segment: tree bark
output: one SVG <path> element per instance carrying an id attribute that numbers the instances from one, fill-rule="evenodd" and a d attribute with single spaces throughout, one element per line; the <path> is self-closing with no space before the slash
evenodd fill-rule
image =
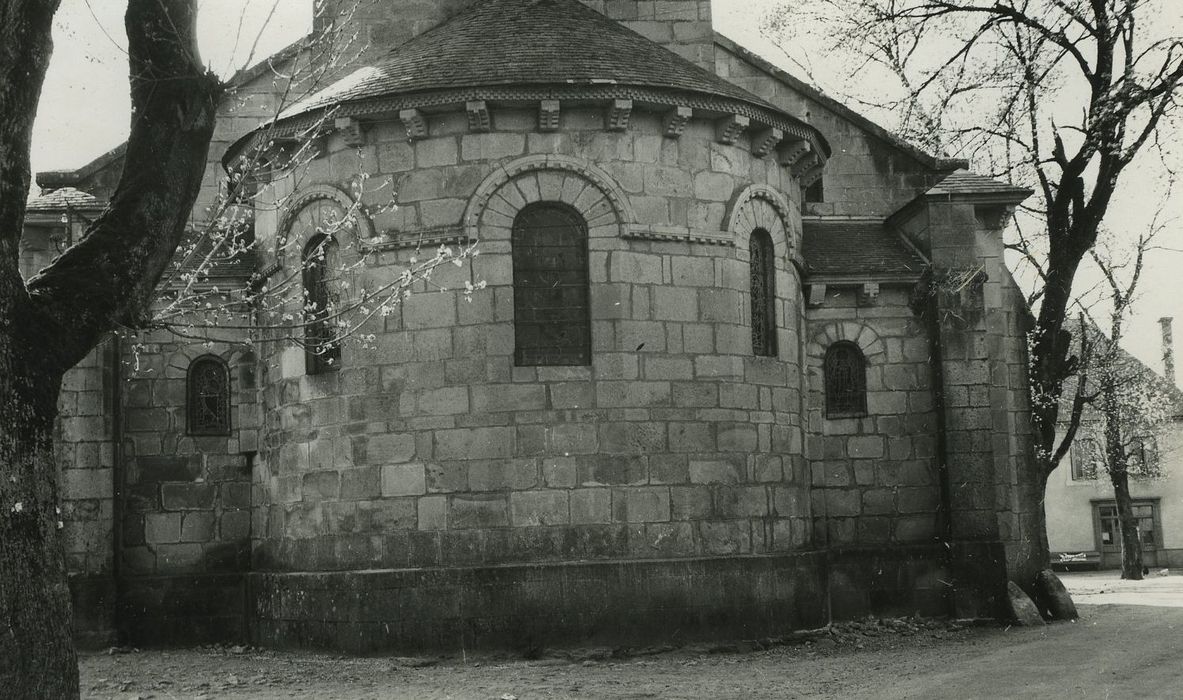
<path id="1" fill-rule="evenodd" d="M 50 26 L 59 0 L 5 0 L 0 5 L 0 613 L 0 697 L 21 699 L 78 698 L 78 668 L 71 638 L 71 608 L 58 506 L 57 472 L 52 441 L 61 381 L 66 371 L 87 355 L 106 333 L 120 326 L 136 326 L 149 310 L 158 283 L 183 234 L 203 178 L 221 90 L 220 82 L 203 68 L 195 46 L 195 0 L 128 0 L 126 19 L 133 114 L 123 174 L 108 210 L 90 227 L 83 238 L 26 285 L 19 271 L 19 246 L 30 179 L 29 152 L 32 124 L 50 52 Z"/>
<path id="2" fill-rule="evenodd" d="M 1105 423 L 1106 465 L 1113 487 L 1118 514 L 1122 557 L 1122 579 L 1142 580 L 1142 553 L 1136 518 L 1133 512 L 1128 480 L 1127 457 L 1124 447 L 1118 391 L 1115 378 L 1109 375 L 1102 388 L 1102 403 Z M 1120 338 L 1120 327 L 1114 329 Z"/>
<path id="3" fill-rule="evenodd" d="M 1111 471 L 1111 480 L 1113 484 L 1118 515 L 1121 545 L 1121 578 L 1131 580 L 1143 580 L 1143 555 L 1137 519 L 1133 511 L 1132 502 L 1128 481 L 1128 472 L 1123 468 L 1119 471 Z"/>
<path id="4" fill-rule="evenodd" d="M 6 698 L 71 698 L 79 696 L 77 662 L 73 646 L 70 596 L 66 574 L 53 443 L 53 435 L 61 373 L 41 360 L 44 356 L 35 343 L 0 330 L 0 450 L 0 573 L 0 605 L 4 612 L 4 629 L 0 630 L 0 684 Z"/>

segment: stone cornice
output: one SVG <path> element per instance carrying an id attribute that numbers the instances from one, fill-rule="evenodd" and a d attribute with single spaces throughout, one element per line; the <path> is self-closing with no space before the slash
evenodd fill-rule
<path id="1" fill-rule="evenodd" d="M 490 109 L 499 105 L 524 105 L 536 108 L 540 102 L 571 101 L 577 104 L 600 102 L 606 107 L 617 106 L 622 101 L 631 101 L 633 111 L 654 111 L 667 116 L 672 110 L 691 109 L 693 117 L 717 123 L 723 118 L 731 124 L 740 123 L 757 135 L 765 135 L 776 129 L 786 141 L 805 141 L 822 163 L 831 151 L 824 137 L 816 128 L 785 113 L 760 105 L 728 97 L 683 91 L 610 84 L 542 87 L 486 87 L 380 97 L 344 103 L 327 110 L 320 109 L 262 126 L 233 143 L 222 160 L 224 164 L 230 163 L 245 151 L 279 141 L 297 139 L 307 134 L 322 131 L 328 125 L 321 122 L 349 117 L 362 121 L 389 118 L 397 119 L 452 110 L 467 111 L 471 103 L 484 102 Z M 776 148 L 765 141 L 761 145 L 761 150 Z M 549 124 L 541 124 L 542 130 L 548 130 Z M 676 127 L 670 135 L 681 134 Z"/>

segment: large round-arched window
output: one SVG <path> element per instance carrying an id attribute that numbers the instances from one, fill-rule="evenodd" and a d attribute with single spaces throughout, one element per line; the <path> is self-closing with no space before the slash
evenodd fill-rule
<path id="1" fill-rule="evenodd" d="M 512 246 L 514 297 L 515 363 L 520 366 L 556 365 L 589 365 L 591 361 L 591 327 L 590 318 L 587 228 L 583 219 L 573 208 L 561 203 L 542 202 L 528 205 L 517 214 L 512 228 Z"/>

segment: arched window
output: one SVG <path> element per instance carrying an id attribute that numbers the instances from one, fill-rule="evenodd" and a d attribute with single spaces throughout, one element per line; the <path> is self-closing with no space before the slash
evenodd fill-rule
<path id="1" fill-rule="evenodd" d="M 536 203 L 525 206 L 515 218 L 512 234 L 512 248 L 514 291 L 515 361 L 518 366 L 563 365 L 588 365 L 591 361 L 591 342 L 587 237 L 586 223 L 574 209 L 560 203 Z"/>
<path id="2" fill-rule="evenodd" d="M 304 314 L 305 321 L 304 340 L 306 351 L 306 372 L 312 375 L 338 370 L 340 364 L 340 342 L 336 335 L 333 316 L 336 311 L 339 263 L 337 242 L 332 236 L 320 232 L 309 239 L 303 254 Z"/>
<path id="3" fill-rule="evenodd" d="M 824 362 L 824 379 L 827 417 L 846 417 L 867 414 L 866 390 L 866 374 L 865 359 L 861 350 L 855 343 L 842 341 L 833 344 L 828 350 Z"/>
<path id="4" fill-rule="evenodd" d="M 759 356 L 777 356 L 776 299 L 774 254 L 771 238 L 765 229 L 755 229 L 750 236 L 749 250 L 750 254 L 750 292 L 752 344 L 753 354 Z"/>
<path id="5" fill-rule="evenodd" d="M 224 363 L 218 357 L 207 355 L 194 359 L 188 368 L 187 381 L 187 433 L 191 435 L 228 435 L 231 429 L 230 420 L 230 398 L 229 373 Z"/>

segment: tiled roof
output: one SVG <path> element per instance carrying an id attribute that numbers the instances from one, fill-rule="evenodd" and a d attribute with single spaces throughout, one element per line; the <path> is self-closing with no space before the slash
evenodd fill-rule
<path id="1" fill-rule="evenodd" d="M 168 276 L 168 284 L 184 284 L 178 276 L 182 273 L 194 273 L 200 269 L 200 282 L 215 284 L 231 281 L 245 282 L 258 270 L 257 258 L 253 250 L 232 254 L 224 247 L 214 252 L 214 240 L 208 236 L 201 236 L 195 240 L 191 238 L 181 245 L 174 257 Z"/>
<path id="2" fill-rule="evenodd" d="M 780 112 L 778 108 L 574 0 L 485 0 L 395 49 L 375 65 L 357 71 L 288 110 L 284 118 L 334 104 L 377 96 L 449 89 L 506 86 L 542 86 L 619 85 L 700 92 L 739 100 Z"/>
<path id="3" fill-rule="evenodd" d="M 28 212 L 64 210 L 68 207 L 83 210 L 98 210 L 106 207 L 106 202 L 97 198 L 90 194 L 71 187 L 64 187 L 36 197 L 29 199 L 26 206 Z"/>
<path id="4" fill-rule="evenodd" d="M 947 176 L 926 193 L 930 195 L 1014 195 L 1026 197 L 1032 194 L 1031 190 L 1006 183 L 973 173 L 965 169 L 958 169 Z"/>
<path id="5" fill-rule="evenodd" d="M 1119 383 L 1135 383 L 1148 399 L 1167 402 L 1159 405 L 1168 411 L 1171 418 L 1183 418 L 1183 392 L 1159 373 L 1122 348 L 1118 346 L 1108 370 L 1119 378 Z M 1084 330 L 1089 339 L 1094 357 L 1106 355 L 1112 348 L 1112 338 L 1091 321 L 1087 321 Z M 1076 392 L 1078 374 L 1066 378 L 1061 400 L 1061 422 L 1065 422 Z M 1081 356 L 1080 334 L 1082 330 L 1078 322 L 1074 320 L 1065 324 L 1064 328 L 1072 334 L 1069 356 Z M 1085 406 L 1084 417 L 1085 421 L 1095 421 L 1103 418 L 1098 402 Z M 1085 388 L 1091 392 L 1096 392 L 1099 387 L 1097 376 L 1098 371 L 1096 367 L 1091 370 L 1092 378 Z"/>
<path id="6" fill-rule="evenodd" d="M 927 266 L 927 262 L 903 242 L 898 235 L 881 222 L 860 220 L 805 220 L 803 226 L 803 250 L 807 275 L 813 277 L 857 277 L 918 278 Z"/>

